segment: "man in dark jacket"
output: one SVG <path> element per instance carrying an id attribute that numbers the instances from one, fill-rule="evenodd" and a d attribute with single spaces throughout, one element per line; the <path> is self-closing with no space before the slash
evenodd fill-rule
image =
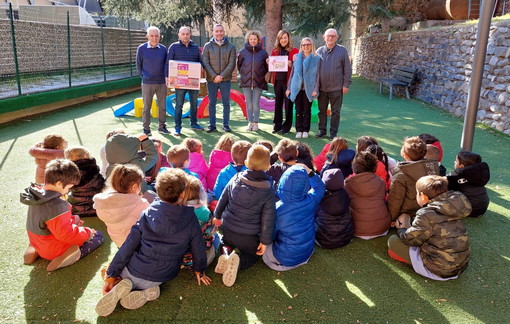
<path id="1" fill-rule="evenodd" d="M 235 67 L 236 55 L 236 50 L 234 45 L 230 43 L 225 35 L 224 28 L 221 24 L 216 24 L 213 29 L 213 36 L 209 42 L 204 45 L 202 56 L 203 66 L 206 71 L 207 77 L 207 89 L 209 100 L 209 115 L 210 123 L 207 131 L 208 133 L 216 131 L 216 109 L 217 95 L 218 89 L 221 93 L 223 108 L 223 129 L 227 132 L 231 131 L 229 126 L 230 114 L 230 94 L 232 73 Z"/>
<path id="2" fill-rule="evenodd" d="M 168 61 L 171 60 L 191 62 L 201 62 L 200 50 L 196 44 L 191 39 L 191 28 L 184 26 L 180 28 L 178 33 L 179 41 L 172 43 L 168 50 L 165 69 L 167 74 L 169 70 L 169 65 Z M 190 109 L 190 115 L 191 129 L 196 130 L 203 130 L 203 127 L 198 124 L 197 119 L 198 95 L 199 90 L 181 89 L 175 89 L 176 100 L 176 104 L 174 117 L 175 123 L 175 131 L 174 135 L 180 136 L 182 127 L 181 125 L 182 111 L 183 106 L 186 93 L 189 95 Z M 170 81 L 167 77 L 167 83 Z"/>

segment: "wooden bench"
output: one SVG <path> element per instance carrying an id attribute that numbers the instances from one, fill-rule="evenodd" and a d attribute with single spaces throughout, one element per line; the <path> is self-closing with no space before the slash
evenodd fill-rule
<path id="1" fill-rule="evenodd" d="M 379 78 L 379 93 L 382 93 L 383 84 L 389 87 L 389 98 L 391 101 L 393 94 L 393 86 L 402 86 L 405 88 L 406 94 L 407 99 L 410 99 L 409 88 L 415 80 L 417 71 L 417 69 L 404 66 L 398 66 L 392 69 L 392 78 Z"/>

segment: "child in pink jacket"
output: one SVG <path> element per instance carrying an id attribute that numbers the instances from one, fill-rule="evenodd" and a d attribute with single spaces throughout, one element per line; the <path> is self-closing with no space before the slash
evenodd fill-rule
<path id="1" fill-rule="evenodd" d="M 206 188 L 208 192 L 213 192 L 215 183 L 220 172 L 226 166 L 233 161 L 231 154 L 231 148 L 235 141 L 229 134 L 225 134 L 220 137 L 215 147 L 211 152 L 209 160 L 209 171 L 207 181 L 208 186 Z"/>
<path id="2" fill-rule="evenodd" d="M 209 171 L 209 165 L 206 163 L 203 152 L 203 146 L 200 140 L 193 138 L 187 138 L 181 143 L 188 148 L 190 152 L 189 160 L 189 165 L 188 169 L 193 172 L 197 174 L 202 184 L 204 189 L 208 187 L 207 178 Z"/>
<path id="3" fill-rule="evenodd" d="M 61 135 L 55 134 L 50 134 L 45 137 L 43 142 L 37 144 L 29 149 L 29 154 L 34 157 L 37 165 L 36 171 L 35 182 L 40 184 L 44 184 L 44 176 L 46 165 L 49 161 L 56 159 L 60 159 L 64 158 L 64 151 L 67 147 L 67 142 Z"/>

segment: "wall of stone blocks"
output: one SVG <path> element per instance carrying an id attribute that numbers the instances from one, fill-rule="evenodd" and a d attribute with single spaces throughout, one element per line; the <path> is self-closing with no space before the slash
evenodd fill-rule
<path id="1" fill-rule="evenodd" d="M 477 25 L 460 25 L 417 31 L 408 31 L 389 34 L 380 34 L 360 37 L 356 44 L 354 64 L 359 75 L 377 82 L 380 77 L 390 77 L 392 68 L 397 65 L 404 65 L 418 68 L 418 77 L 417 82 L 411 89 L 412 96 L 441 108 L 459 117 L 463 117 L 465 113 L 476 40 Z M 494 22 L 491 26 L 482 84 L 477 121 L 510 135 L 510 20 Z"/>

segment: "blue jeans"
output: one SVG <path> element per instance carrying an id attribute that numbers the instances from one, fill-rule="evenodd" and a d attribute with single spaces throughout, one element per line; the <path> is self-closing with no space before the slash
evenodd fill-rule
<path id="1" fill-rule="evenodd" d="M 259 122 L 260 108 L 259 103 L 262 91 L 262 89 L 254 87 L 253 89 L 249 88 L 242 88 L 245 96 L 248 121 L 251 122 Z"/>
<path id="2" fill-rule="evenodd" d="M 191 126 L 197 125 L 197 117 L 198 95 L 199 90 L 179 89 L 175 89 L 176 100 L 175 113 L 174 117 L 176 130 L 180 130 L 182 127 L 181 118 L 182 120 L 182 110 L 184 103 L 186 91 L 189 95 L 190 107 L 190 118 Z"/>
<path id="3" fill-rule="evenodd" d="M 216 112 L 217 94 L 218 90 L 220 91 L 223 105 L 223 126 L 228 128 L 230 117 L 230 99 L 231 81 L 223 81 L 219 83 L 216 83 L 208 81 L 207 84 L 207 90 L 209 101 L 209 115 L 210 123 L 209 128 L 216 128 Z"/>

